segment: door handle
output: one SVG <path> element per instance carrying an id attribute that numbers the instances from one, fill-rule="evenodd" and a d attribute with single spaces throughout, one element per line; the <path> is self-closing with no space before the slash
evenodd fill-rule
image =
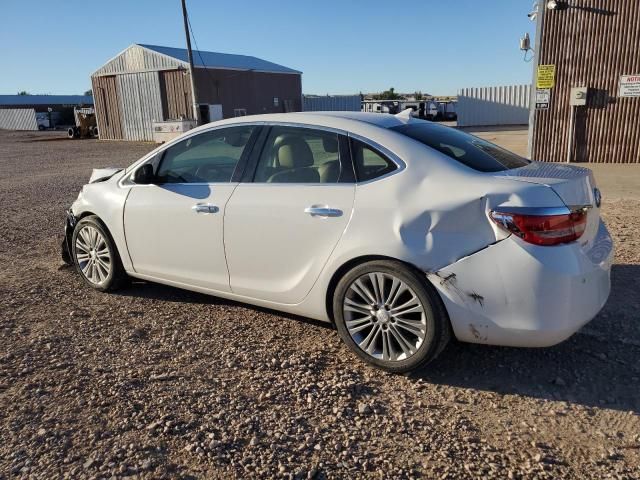
<path id="1" fill-rule="evenodd" d="M 343 212 L 339 209 L 331 208 L 327 206 L 311 206 L 306 208 L 305 208 L 304 212 L 312 216 L 327 217 L 337 217 L 341 216 Z"/>
<path id="2" fill-rule="evenodd" d="M 212 204 L 197 204 L 193 206 L 192 205 L 192 210 L 197 213 L 216 213 L 220 210 L 219 209 L 218 207 Z"/>

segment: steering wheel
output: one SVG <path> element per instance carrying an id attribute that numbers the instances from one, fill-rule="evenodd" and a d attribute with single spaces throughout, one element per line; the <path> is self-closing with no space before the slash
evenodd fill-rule
<path id="1" fill-rule="evenodd" d="M 218 165 L 203 165 L 198 167 L 194 175 L 203 181 L 211 181 L 210 178 L 220 178 L 222 173 Z"/>

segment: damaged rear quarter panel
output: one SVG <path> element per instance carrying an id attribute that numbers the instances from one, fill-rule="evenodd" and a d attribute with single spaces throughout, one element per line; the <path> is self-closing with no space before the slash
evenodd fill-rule
<path id="1" fill-rule="evenodd" d="M 343 265 L 355 258 L 374 255 L 397 259 L 413 265 L 425 272 L 456 273 L 461 259 L 470 258 L 477 252 L 491 249 L 510 236 L 488 218 L 489 211 L 498 206 L 522 206 L 555 207 L 562 206 L 561 199 L 547 186 L 518 181 L 475 171 L 440 153 L 391 131 L 379 132 L 378 140 L 407 164 L 405 169 L 389 176 L 357 185 L 352 218 L 340 242 L 329 261 L 318 284 L 323 296 L 332 275 Z M 464 285 L 463 293 L 453 293 L 439 285 L 440 279 L 433 276 L 428 277 L 445 301 L 451 318 L 488 318 L 496 307 L 496 302 L 505 304 L 506 298 L 498 271 L 492 267 L 476 271 L 482 281 Z M 473 333 L 467 324 L 465 339 L 469 341 L 488 341 L 487 322 L 476 320 Z M 457 282 L 462 281 L 467 272 L 461 271 Z M 456 298 L 455 302 L 449 301 L 447 296 Z M 319 294 L 313 301 L 320 303 Z M 459 295 L 464 295 L 464 301 L 460 301 Z"/>
<path id="2" fill-rule="evenodd" d="M 382 255 L 408 262 L 425 271 L 436 271 L 466 256 L 509 236 L 489 219 L 488 212 L 498 205 L 524 206 L 533 204 L 540 207 L 562 205 L 558 196 L 546 186 L 524 183 L 474 171 L 415 141 L 408 142 L 398 132 L 383 132 L 390 137 L 385 144 L 392 146 L 394 155 L 406 161 L 406 169 L 388 177 L 357 185 L 352 219 L 331 262 L 341 264 L 360 255 Z M 402 138 L 394 144 L 394 135 L 398 135 Z"/>

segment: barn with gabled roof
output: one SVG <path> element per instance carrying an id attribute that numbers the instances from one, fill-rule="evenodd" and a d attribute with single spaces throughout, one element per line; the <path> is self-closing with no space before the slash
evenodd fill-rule
<path id="1" fill-rule="evenodd" d="M 116 139 L 146 141 L 153 140 L 153 122 L 185 119 L 193 121 L 193 97 L 189 75 L 187 49 L 140 44 L 133 44 L 94 72 L 91 77 L 100 139 Z M 193 50 L 194 78 L 196 89 L 196 102 L 203 122 L 243 115 L 300 111 L 302 106 L 301 77 L 302 72 L 252 56 L 240 55 Z"/>

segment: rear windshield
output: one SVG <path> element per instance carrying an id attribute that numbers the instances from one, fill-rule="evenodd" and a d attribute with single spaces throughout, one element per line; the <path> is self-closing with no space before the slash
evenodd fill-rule
<path id="1" fill-rule="evenodd" d="M 530 163 L 530 161 L 516 154 L 495 145 L 487 141 L 453 128 L 427 122 L 421 122 L 392 127 L 391 129 L 418 141 L 436 150 L 469 167 L 482 172 L 495 172 L 522 167 Z"/>

